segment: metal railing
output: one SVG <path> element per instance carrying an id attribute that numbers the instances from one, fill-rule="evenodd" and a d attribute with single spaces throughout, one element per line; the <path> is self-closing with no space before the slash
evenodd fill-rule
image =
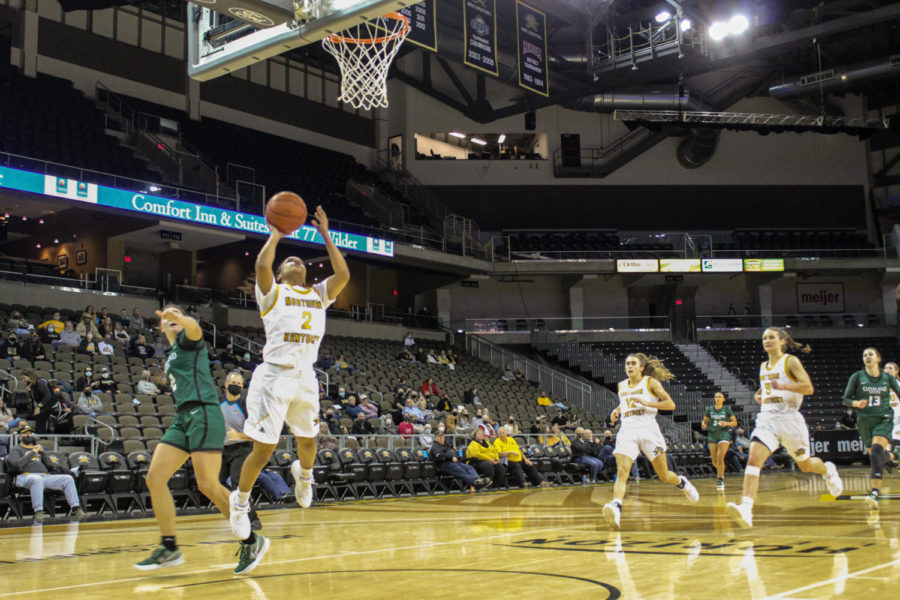
<path id="1" fill-rule="evenodd" d="M 897 314 L 883 313 L 795 313 L 791 314 L 772 314 L 768 315 L 754 314 L 697 315 L 696 320 L 697 330 L 731 330 L 758 329 L 762 327 L 776 326 L 805 329 L 819 328 L 830 329 L 864 329 L 878 327 L 895 327 L 898 323 Z"/>
<path id="2" fill-rule="evenodd" d="M 215 350 L 217 339 L 217 325 L 213 322 L 202 319 L 198 319 L 201 329 L 204 333 L 208 333 L 212 338 L 212 346 Z"/>
<path id="3" fill-rule="evenodd" d="M 472 318 L 451 322 L 451 328 L 458 331 L 481 333 L 556 331 L 670 331 L 670 321 L 668 316 L 627 316 L 625 317 L 506 317 Z"/>
<path id="4" fill-rule="evenodd" d="M 36 434 L 37 441 L 46 449 L 52 451 L 57 452 L 62 445 L 85 445 L 82 441 L 87 443 L 90 449 L 89 452 L 94 455 L 98 455 L 98 449 L 102 443 L 104 448 L 108 446 L 107 442 L 100 440 L 97 436 L 84 434 L 76 434 Z M 0 434 L 0 438 L 5 438 L 10 440 L 10 448 L 19 443 L 19 436 L 16 432 L 12 434 Z M 74 444 L 66 443 L 67 442 L 75 442 Z"/>
<path id="5" fill-rule="evenodd" d="M 31 284 L 38 285 L 49 285 L 64 288 L 68 291 L 95 291 L 110 295 L 122 293 L 139 296 L 149 296 L 156 297 L 157 289 L 138 286 L 120 284 L 118 290 L 111 289 L 108 278 L 95 276 L 91 278 L 91 273 L 80 273 L 78 277 L 63 277 L 17 271 L 0 270 L 0 279 L 19 282 L 25 285 Z"/>
<path id="6" fill-rule="evenodd" d="M 253 355 L 259 356 L 265 344 L 260 343 L 238 334 L 231 334 L 229 337 L 229 341 L 232 345 L 233 351 L 236 355 L 238 349 L 250 352 Z"/>

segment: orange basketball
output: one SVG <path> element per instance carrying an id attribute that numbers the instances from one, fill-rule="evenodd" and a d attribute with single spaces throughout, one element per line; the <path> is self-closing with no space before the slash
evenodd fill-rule
<path id="1" fill-rule="evenodd" d="M 267 201 L 265 212 L 266 220 L 285 234 L 289 234 L 297 230 L 307 221 L 307 208 L 305 203 L 299 195 L 288 191 L 283 191 L 275 194 Z"/>

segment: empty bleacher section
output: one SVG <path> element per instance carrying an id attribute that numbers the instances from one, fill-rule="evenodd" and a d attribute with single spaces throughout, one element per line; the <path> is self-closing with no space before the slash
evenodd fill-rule
<path id="1" fill-rule="evenodd" d="M 159 178 L 146 168 L 146 164 L 134 157 L 130 150 L 120 145 L 117 139 L 104 133 L 104 115 L 82 93 L 74 89 L 71 82 L 43 74 L 35 78 L 26 77 L 14 68 L 0 73 L 0 96 L 2 103 L 0 114 L 0 151 L 19 156 L 0 156 L 2 164 L 16 168 L 44 172 L 45 166 L 27 158 L 56 163 L 47 172 L 108 185 L 123 185 L 107 174 L 154 182 Z M 72 166 L 87 170 L 64 169 L 62 165 Z"/>
<path id="2" fill-rule="evenodd" d="M 894 338 L 831 338 L 803 340 L 802 336 L 798 336 L 804 343 L 808 342 L 813 350 L 808 354 L 798 354 L 813 383 L 815 393 L 805 399 L 802 410 L 811 429 L 821 428 L 832 429 L 846 410 L 841 404 L 842 395 L 849 377 L 854 372 L 862 368 L 862 353 L 865 348 L 871 346 L 878 348 L 886 362 L 900 359 L 900 342 Z M 727 340 L 705 342 L 701 344 L 722 363 L 739 374 L 746 383 L 754 389 L 759 388 L 758 377 L 760 364 L 765 358 L 760 341 L 755 340 Z"/>

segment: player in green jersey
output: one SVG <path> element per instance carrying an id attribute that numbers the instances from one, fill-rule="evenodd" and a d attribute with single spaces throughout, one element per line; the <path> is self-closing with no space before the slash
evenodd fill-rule
<path id="1" fill-rule="evenodd" d="M 175 400 L 176 417 L 164 434 L 154 452 L 146 479 L 156 520 L 162 534 L 161 544 L 148 558 L 134 565 L 139 570 L 151 570 L 183 564 L 184 558 L 175 541 L 175 506 L 168 484 L 169 479 L 190 457 L 193 466 L 199 490 L 217 506 L 227 520 L 229 516 L 229 490 L 220 483 L 221 454 L 225 436 L 225 427 L 216 388 L 211 376 L 207 351 L 200 326 L 196 320 L 186 315 L 179 306 L 170 305 L 155 313 L 160 319 L 160 328 L 172 347 L 166 353 L 165 372 L 170 382 Z M 254 568 L 268 547 L 268 539 L 251 534 L 251 543 L 242 542 L 239 566 Z"/>
<path id="2" fill-rule="evenodd" d="M 847 384 L 843 397 L 843 405 L 855 408 L 857 412 L 857 426 L 861 438 L 869 452 L 871 469 L 871 490 L 865 500 L 872 509 L 877 509 L 884 466 L 889 457 L 888 452 L 893 426 L 893 410 L 890 405 L 891 390 L 900 397 L 900 385 L 893 376 L 881 370 L 880 364 L 882 360 L 881 354 L 877 349 L 870 347 L 863 350 L 863 360 L 865 368 L 852 374 Z"/>
<path id="3" fill-rule="evenodd" d="M 724 406 L 725 396 L 721 391 L 714 395 L 714 406 L 706 408 L 701 426 L 703 430 L 707 432 L 710 456 L 712 463 L 717 471 L 717 482 L 716 486 L 718 491 L 724 491 L 725 458 L 731 439 L 729 428 L 737 426 L 737 420 L 730 406 Z"/>

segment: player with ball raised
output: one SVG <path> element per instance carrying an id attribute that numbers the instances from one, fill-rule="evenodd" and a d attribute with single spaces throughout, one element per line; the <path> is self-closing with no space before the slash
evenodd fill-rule
<path id="1" fill-rule="evenodd" d="M 266 343 L 263 350 L 264 361 L 254 370 L 247 397 L 247 416 L 242 436 L 253 441 L 253 450 L 243 464 L 238 489 L 232 492 L 230 500 L 232 530 L 243 541 L 239 563 L 235 574 L 247 573 L 259 563 L 269 544 L 257 544 L 248 516 L 251 489 L 278 444 L 283 425 L 287 423 L 296 440 L 299 460 L 293 463 L 291 469 L 295 482 L 295 496 L 301 507 L 310 507 L 313 496 L 313 468 L 316 452 L 317 419 L 319 411 L 318 382 L 313 368 L 325 330 L 326 310 L 350 280 L 348 265 L 329 235 L 327 217 L 321 206 L 317 207 L 312 222 L 324 240 L 334 274 L 318 284 L 308 285 L 304 261 L 296 256 L 289 256 L 273 271 L 277 244 L 282 238 L 302 226 L 306 218 L 306 207 L 301 197 L 289 192 L 281 192 L 270 199 L 266 208 L 266 218 L 271 235 L 260 251 L 255 263 L 256 279 L 255 294 L 266 335 Z"/>

